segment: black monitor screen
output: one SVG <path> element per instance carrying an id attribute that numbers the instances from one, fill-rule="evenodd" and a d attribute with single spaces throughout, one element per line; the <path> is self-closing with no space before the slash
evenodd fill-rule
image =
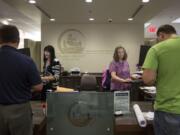
<path id="1" fill-rule="evenodd" d="M 139 66 L 142 66 L 146 57 L 146 55 L 148 51 L 151 47 L 152 46 L 146 45 L 141 45 L 140 50 L 139 62 Z"/>
<path id="2" fill-rule="evenodd" d="M 22 48 L 24 49 L 19 49 L 19 52 L 30 57 L 30 49 L 28 48 Z"/>

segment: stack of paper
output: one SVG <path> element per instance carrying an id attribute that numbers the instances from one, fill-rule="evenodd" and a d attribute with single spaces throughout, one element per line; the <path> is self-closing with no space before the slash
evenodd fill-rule
<path id="1" fill-rule="evenodd" d="M 143 114 L 146 120 L 152 121 L 154 118 L 154 112 L 143 112 Z"/>
<path id="2" fill-rule="evenodd" d="M 74 89 L 67 88 L 63 87 L 57 87 L 57 90 L 54 92 L 75 92 Z"/>
<path id="3" fill-rule="evenodd" d="M 156 87 L 155 86 L 151 86 L 149 87 L 140 87 L 140 89 L 145 90 L 145 92 L 153 94 L 156 94 Z"/>

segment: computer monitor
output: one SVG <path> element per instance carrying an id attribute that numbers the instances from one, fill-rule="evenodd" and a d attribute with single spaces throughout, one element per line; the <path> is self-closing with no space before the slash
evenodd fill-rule
<path id="1" fill-rule="evenodd" d="M 152 47 L 149 45 L 141 45 L 140 49 L 139 62 L 138 66 L 142 66 L 146 57 L 148 50 Z"/>
<path id="2" fill-rule="evenodd" d="M 31 56 L 30 52 L 30 48 L 25 48 L 21 49 L 18 49 L 19 52 L 25 55 L 30 57 Z"/>

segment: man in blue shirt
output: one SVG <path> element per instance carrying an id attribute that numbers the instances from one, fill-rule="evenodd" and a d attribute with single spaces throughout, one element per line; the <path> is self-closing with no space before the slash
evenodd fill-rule
<path id="1" fill-rule="evenodd" d="M 0 27 L 0 44 L 1 48 L 0 49 L 0 135 L 32 135 L 32 114 L 31 107 L 29 102 L 31 98 L 31 90 L 41 91 L 43 86 L 37 69 L 35 64 L 32 59 L 18 52 L 17 48 L 19 43 L 20 38 L 19 37 L 19 33 L 18 29 L 14 26 L 8 25 L 4 25 Z"/>

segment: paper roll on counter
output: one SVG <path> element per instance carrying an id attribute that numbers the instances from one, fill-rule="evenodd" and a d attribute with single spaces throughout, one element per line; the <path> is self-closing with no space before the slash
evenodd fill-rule
<path id="1" fill-rule="evenodd" d="M 141 110 L 139 106 L 140 105 L 134 104 L 133 108 L 138 122 L 140 127 L 146 127 L 147 123 L 146 119 L 145 119 Z"/>

